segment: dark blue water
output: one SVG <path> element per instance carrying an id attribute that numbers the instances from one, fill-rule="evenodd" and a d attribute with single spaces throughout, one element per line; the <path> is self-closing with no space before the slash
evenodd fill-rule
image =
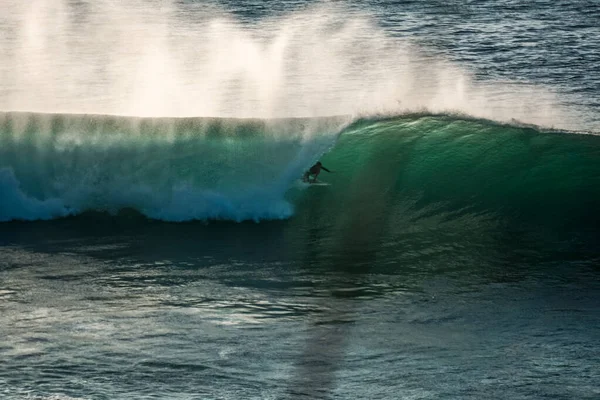
<path id="1" fill-rule="evenodd" d="M 25 5 L 10 1 L 0 19 L 0 87 L 0 399 L 593 399 L 600 398 L 600 219 L 600 114 L 599 29 L 600 5 L 592 1 L 491 1 L 486 2 L 378 1 L 328 4 L 298 1 L 267 3 L 255 1 L 162 3 L 139 1 L 123 7 L 103 2 L 38 1 Z M 318 176 L 330 186 L 309 186 L 296 179 L 319 158 L 333 173 Z"/>

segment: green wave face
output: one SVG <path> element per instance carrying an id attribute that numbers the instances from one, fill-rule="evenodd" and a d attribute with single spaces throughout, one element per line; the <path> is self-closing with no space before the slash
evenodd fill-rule
<path id="1" fill-rule="evenodd" d="M 376 120 L 359 120 L 344 131 L 334 149 L 323 158 L 324 165 L 336 171 L 332 174 L 321 173 L 322 179 L 331 182 L 332 186 L 309 192 L 309 201 L 303 199 L 303 212 L 313 207 L 313 202 L 324 203 L 325 215 L 340 214 L 348 218 L 358 215 L 393 226 L 442 223 L 454 220 L 470 220 L 469 224 L 498 224 L 533 225 L 568 229 L 599 226 L 600 219 L 596 211 L 600 205 L 600 137 L 560 132 L 544 132 L 531 128 L 496 124 L 488 121 L 444 116 L 419 115 Z"/>
<path id="2" fill-rule="evenodd" d="M 332 150 L 323 157 L 323 164 L 334 171 L 331 175 L 323 172 L 321 179 L 332 184 L 308 189 L 295 197 L 296 213 L 288 231 L 306 265 L 326 263 L 359 275 L 366 271 L 386 274 L 401 268 L 406 270 L 406 280 L 433 279 L 442 270 L 459 276 L 468 267 L 505 282 L 519 278 L 521 266 L 559 264 L 566 260 L 587 260 L 598 263 L 597 245 L 600 234 L 600 137 L 558 132 L 549 132 L 450 116 L 425 116 L 421 115 L 375 120 L 359 120 L 345 130 Z"/>

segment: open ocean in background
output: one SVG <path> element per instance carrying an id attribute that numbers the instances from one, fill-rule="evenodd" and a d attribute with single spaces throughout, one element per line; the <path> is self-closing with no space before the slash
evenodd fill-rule
<path id="1" fill-rule="evenodd" d="M 600 399 L 600 5 L 599 1 L 301 1 L 212 1 L 6 0 L 0 3 L 0 398 L 38 400 L 203 399 Z M 332 172 L 318 177 L 329 186 L 309 186 L 298 179 L 318 159 Z"/>

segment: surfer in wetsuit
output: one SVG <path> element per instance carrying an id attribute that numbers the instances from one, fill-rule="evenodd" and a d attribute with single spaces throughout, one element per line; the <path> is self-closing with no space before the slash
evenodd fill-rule
<path id="1" fill-rule="evenodd" d="M 322 170 L 324 170 L 330 173 L 332 172 L 323 166 L 321 162 L 319 161 L 314 165 L 307 171 L 305 173 L 303 177 L 304 182 L 312 183 L 316 182 L 317 178 L 321 171 Z M 312 182 L 311 182 L 310 177 L 312 174 L 313 178 Z"/>

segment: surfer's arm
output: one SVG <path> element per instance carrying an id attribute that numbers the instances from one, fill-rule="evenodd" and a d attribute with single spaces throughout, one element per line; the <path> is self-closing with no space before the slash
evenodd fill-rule
<path id="1" fill-rule="evenodd" d="M 333 172 L 329 170 L 323 166 L 321 166 L 321 170 L 322 169 L 330 173 Z"/>

